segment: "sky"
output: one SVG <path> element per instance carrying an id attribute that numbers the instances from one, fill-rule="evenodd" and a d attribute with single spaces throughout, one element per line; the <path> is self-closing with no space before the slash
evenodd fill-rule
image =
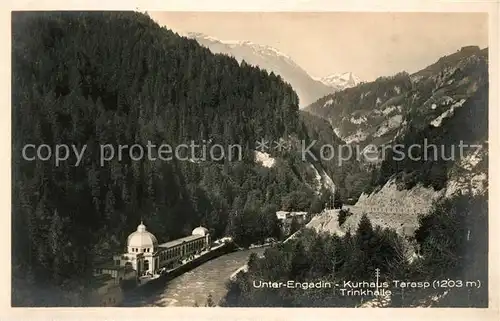
<path id="1" fill-rule="evenodd" d="M 488 47 L 488 18 L 486 13 L 438 13 L 332 12 L 309 13 L 303 12 L 267 12 L 263 13 L 249 12 L 149 12 L 150 16 L 160 25 L 178 32 L 199 32 L 223 40 L 251 41 L 259 44 L 271 46 L 288 55 L 313 77 L 323 77 L 335 73 L 352 72 L 365 81 L 371 81 L 380 76 L 390 76 L 402 71 L 415 72 L 431 64 L 441 57 L 454 52 L 467 45 L 477 45 L 482 48 Z"/>

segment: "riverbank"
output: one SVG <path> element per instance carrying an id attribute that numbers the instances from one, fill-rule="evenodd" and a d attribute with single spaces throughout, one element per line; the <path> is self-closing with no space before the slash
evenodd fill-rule
<path id="1" fill-rule="evenodd" d="M 145 292 L 141 295 L 130 296 L 122 303 L 121 307 L 184 307 L 205 306 L 209 293 L 212 297 L 212 301 L 217 305 L 223 299 L 227 293 L 227 284 L 229 281 L 229 276 L 240 267 L 248 262 L 249 256 L 254 253 L 260 256 L 265 251 L 264 247 L 255 249 L 237 250 L 214 258 L 164 283 L 164 285 L 153 290 Z"/>
<path id="2" fill-rule="evenodd" d="M 286 239 L 282 242 L 273 242 L 265 243 L 261 245 L 252 245 L 248 248 L 250 249 L 263 248 L 282 243 L 286 243 L 289 241 L 294 239 L 299 236 L 302 231 L 302 228 L 291 235 Z M 241 272 L 245 274 L 248 270 L 248 266 L 249 265 L 245 264 L 232 273 L 229 278 L 231 280 L 235 280 L 237 275 Z"/>
<path id="3" fill-rule="evenodd" d="M 236 276 L 241 272 L 246 273 L 248 270 L 248 264 L 246 264 L 240 267 L 230 275 L 229 280 L 235 280 Z M 250 246 L 249 249 L 249 250 L 256 249 L 263 249 L 279 243 L 280 242 L 274 242 L 272 243 L 265 243 L 261 245 L 254 246 Z M 260 256 L 261 257 L 265 256 L 264 255 L 263 252 Z"/>
<path id="4" fill-rule="evenodd" d="M 210 250 L 200 254 L 193 259 L 188 261 L 184 261 L 184 263 L 172 269 L 168 270 L 164 274 L 155 276 L 145 282 L 134 288 L 124 292 L 124 299 L 120 302 L 119 306 L 123 306 L 123 304 L 130 300 L 137 301 L 145 298 L 151 294 L 165 287 L 168 282 L 183 274 L 192 270 L 207 262 L 216 258 L 235 251 L 237 249 L 234 243 L 230 242 L 214 246 Z"/>

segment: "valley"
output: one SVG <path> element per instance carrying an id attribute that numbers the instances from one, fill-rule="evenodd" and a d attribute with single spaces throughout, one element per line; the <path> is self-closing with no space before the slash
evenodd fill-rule
<path id="1" fill-rule="evenodd" d="M 111 258 L 121 267 L 123 257 L 131 260 L 133 283 L 142 277 L 138 262 L 149 256 L 156 258 L 145 269 L 160 274 L 158 262 L 180 263 L 159 254 L 157 237 L 167 243 L 197 237 L 194 231 L 202 229 L 205 244 L 181 244 L 175 255 L 182 261 L 213 240 L 231 240 L 241 250 L 215 258 L 165 283 L 157 292 L 122 303 L 126 306 L 320 307 L 357 307 L 380 301 L 389 307 L 415 306 L 433 296 L 447 298 L 435 301 L 443 306 L 484 307 L 488 300 L 487 286 L 469 291 L 466 299 L 459 299 L 466 292 L 446 289 L 404 289 L 385 299 L 373 294 L 337 296 L 325 289 L 256 289 L 253 280 L 312 283 L 324 280 L 361 282 L 371 278 L 415 280 L 438 278 L 481 279 L 487 283 L 488 225 L 488 48 L 465 45 L 416 72 L 401 72 L 365 83 L 351 71 L 315 79 L 289 56 L 271 46 L 245 41 L 225 41 L 199 33 L 178 33 L 140 12 L 22 12 L 13 15 L 12 96 L 12 306 L 87 306 L 98 262 Z M 26 158 L 27 146 L 72 146 L 75 152 L 51 162 L 41 155 Z M 461 144 L 478 147 L 452 156 L 432 152 L 432 146 L 454 149 Z M 358 151 L 349 158 L 325 157 L 325 149 L 353 148 Z M 169 151 L 167 158 L 149 146 L 184 146 L 183 153 Z M 386 154 L 384 147 L 397 145 L 416 151 L 399 159 L 391 147 Z M 130 246 L 130 234 L 138 225 L 139 245 Z M 232 147 L 237 149 L 239 157 L 223 157 Z M 368 158 L 365 153 L 370 146 L 378 157 Z M 121 146 L 134 146 L 121 153 Z M 123 284 L 116 271 L 116 284 Z M 244 271 L 229 277 L 244 265 Z M 199 149 L 187 148 L 196 142 Z M 312 146 L 306 154 L 302 146 Z"/>
<path id="2" fill-rule="evenodd" d="M 332 92 L 355 86 L 361 82 L 358 77 L 349 72 L 340 74 L 334 74 L 326 77 L 318 78 L 311 77 L 306 71 L 294 62 L 292 58 L 276 49 L 272 47 L 258 44 L 247 41 L 225 41 L 200 33 L 188 33 L 184 35 L 189 38 L 194 39 L 211 50 L 212 52 L 226 54 L 236 58 L 239 62 L 244 61 L 248 63 L 279 75 L 294 87 L 298 95 L 301 107 L 305 107 L 314 102 L 318 99 Z"/>

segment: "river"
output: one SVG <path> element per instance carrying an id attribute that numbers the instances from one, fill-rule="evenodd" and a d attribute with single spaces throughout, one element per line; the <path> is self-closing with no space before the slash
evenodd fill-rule
<path id="1" fill-rule="evenodd" d="M 128 299 L 121 305 L 131 307 L 191 307 L 195 305 L 195 301 L 199 306 L 204 306 L 208 295 L 212 294 L 213 301 L 216 303 L 226 295 L 226 284 L 229 280 L 229 277 L 239 268 L 247 263 L 250 253 L 254 252 L 260 255 L 265 251 L 265 248 L 257 248 L 255 249 L 238 251 L 218 257 L 199 266 L 167 282 L 161 290 L 153 292 L 145 298 L 135 297 Z"/>

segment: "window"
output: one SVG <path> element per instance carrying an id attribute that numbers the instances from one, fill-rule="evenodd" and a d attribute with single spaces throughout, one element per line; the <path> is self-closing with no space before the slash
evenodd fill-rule
<path id="1" fill-rule="evenodd" d="M 115 265 L 119 266 L 121 262 L 119 261 L 121 260 L 115 260 Z"/>

